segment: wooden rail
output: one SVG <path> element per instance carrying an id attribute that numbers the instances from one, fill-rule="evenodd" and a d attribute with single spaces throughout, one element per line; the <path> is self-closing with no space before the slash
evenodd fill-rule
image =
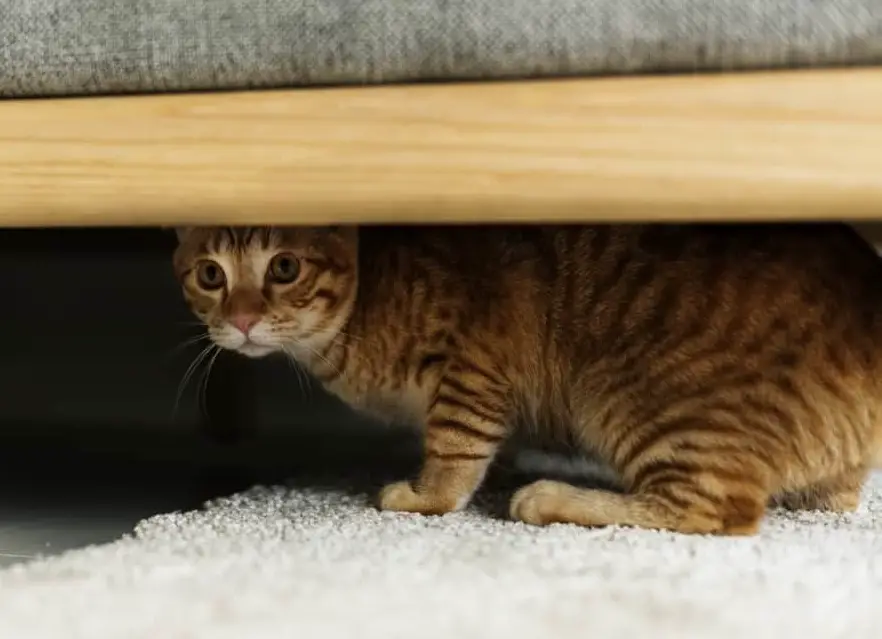
<path id="1" fill-rule="evenodd" d="M 0 102 L 0 226 L 130 225 L 308 223 L 560 221 L 587 220 L 882 219 L 882 69 L 839 70 L 349 88 L 18 101 Z"/>

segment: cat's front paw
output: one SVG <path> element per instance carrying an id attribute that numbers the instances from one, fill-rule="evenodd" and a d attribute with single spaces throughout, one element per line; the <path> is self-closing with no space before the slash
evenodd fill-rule
<path id="1" fill-rule="evenodd" d="M 406 480 L 388 485 L 381 490 L 379 497 L 379 506 L 380 510 L 416 513 L 428 515 L 435 515 L 447 513 L 456 509 L 456 503 L 441 498 L 437 495 L 429 493 L 419 493 L 415 491 L 412 484 Z"/>

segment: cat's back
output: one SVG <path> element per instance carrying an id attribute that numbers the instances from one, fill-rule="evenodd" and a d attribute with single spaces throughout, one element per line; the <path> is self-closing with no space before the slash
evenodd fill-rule
<path id="1" fill-rule="evenodd" d="M 362 226 L 359 231 L 360 252 L 364 254 L 366 262 L 385 264 L 384 268 L 396 268 L 413 265 L 443 269 L 454 275 L 469 274 L 487 279 L 501 272 L 501 267 L 512 267 L 535 262 L 536 258 L 550 249 L 556 236 L 577 231 L 586 227 L 556 227 L 525 225 L 425 225 L 399 226 Z"/>
<path id="2" fill-rule="evenodd" d="M 677 266 L 720 268 L 725 264 L 730 271 L 751 264 L 799 265 L 806 269 L 824 268 L 839 272 L 874 273 L 882 268 L 872 247 L 848 225 L 833 223 L 780 224 L 619 224 L 370 226 L 360 228 L 360 244 L 372 260 L 381 256 L 409 254 L 454 270 L 491 273 L 500 266 L 512 267 L 525 263 L 546 269 L 540 274 L 553 277 L 567 272 L 567 268 L 589 268 L 595 274 L 609 260 L 624 268 L 625 261 L 633 264 L 650 262 L 659 267 L 671 268 Z"/>
<path id="3" fill-rule="evenodd" d="M 732 316 L 790 315 L 795 324 L 802 317 L 838 316 L 841 320 L 867 322 L 866 328 L 869 332 L 882 314 L 882 262 L 873 247 L 847 224 L 722 224 L 619 227 L 618 235 L 613 231 L 613 242 L 620 242 L 605 257 L 600 250 L 588 259 L 594 269 L 617 268 L 623 270 L 622 285 L 628 278 L 648 295 L 670 284 L 681 290 L 681 302 L 686 298 L 694 307 L 709 311 L 715 308 Z M 634 277 L 641 270 L 643 277 Z"/>
<path id="4" fill-rule="evenodd" d="M 578 257 L 584 266 L 596 273 L 611 261 L 623 269 L 645 264 L 669 272 L 681 269 L 698 274 L 702 271 L 716 269 L 721 276 L 752 272 L 760 268 L 793 269 L 794 274 L 828 272 L 856 277 L 875 277 L 882 271 L 882 263 L 873 248 L 850 225 L 834 223 L 777 224 L 670 224 L 592 225 L 563 227 L 556 233 L 554 227 L 544 229 L 547 236 L 560 235 L 557 244 L 578 247 Z"/>
<path id="5" fill-rule="evenodd" d="M 882 261 L 871 246 L 849 226 L 842 224 L 692 224 L 688 225 L 627 225 L 583 227 L 569 242 L 575 247 L 561 257 L 569 268 L 562 276 L 578 289 L 567 309 L 560 305 L 563 322 L 568 312 L 577 315 L 576 327 L 596 338 L 596 343 L 613 347 L 623 339 L 660 340 L 674 332 L 686 336 L 705 331 L 736 350 L 740 341 L 773 338 L 808 341 L 824 338 L 846 347 L 870 348 L 882 341 Z"/>
<path id="6" fill-rule="evenodd" d="M 553 360 L 596 392 L 628 387 L 640 393 L 665 395 L 688 388 L 725 389 L 735 380 L 774 380 L 782 388 L 792 385 L 820 397 L 821 389 L 837 389 L 837 397 L 877 397 L 882 387 L 882 262 L 872 247 L 846 224 L 758 224 L 754 225 L 694 225 L 585 227 L 573 241 L 579 250 L 563 256 L 571 265 L 555 288 Z"/>
<path id="7" fill-rule="evenodd" d="M 487 310 L 502 311 L 501 304 L 521 305 L 520 314 L 526 318 L 533 310 L 552 325 L 561 324 L 587 330 L 613 329 L 620 334 L 642 327 L 661 326 L 693 314 L 706 319 L 723 311 L 751 316 L 758 313 L 803 313 L 803 318 L 832 313 L 873 323 L 882 310 L 882 261 L 870 245 L 847 224 L 656 224 L 568 225 L 513 225 L 366 227 L 359 232 L 365 279 L 374 282 L 429 280 L 443 284 L 444 293 L 486 302 Z"/>

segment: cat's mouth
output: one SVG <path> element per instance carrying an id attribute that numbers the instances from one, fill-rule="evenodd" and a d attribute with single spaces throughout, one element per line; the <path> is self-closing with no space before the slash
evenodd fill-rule
<path id="1" fill-rule="evenodd" d="M 232 351 L 251 358 L 259 358 L 281 350 L 279 346 L 260 343 L 252 338 L 241 335 L 234 336 L 227 334 L 212 335 L 212 341 L 218 346 L 225 350 Z"/>
<path id="2" fill-rule="evenodd" d="M 227 325 L 218 327 L 209 331 L 213 342 L 218 346 L 226 350 L 232 351 L 250 358 L 259 358 L 282 350 L 280 344 L 272 336 L 267 334 L 267 330 L 259 325 L 253 327 L 249 330 L 243 331 L 239 328 Z"/>

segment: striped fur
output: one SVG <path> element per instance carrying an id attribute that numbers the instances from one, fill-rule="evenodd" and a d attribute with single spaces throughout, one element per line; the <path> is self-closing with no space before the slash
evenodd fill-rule
<path id="1" fill-rule="evenodd" d="M 565 435 L 604 459 L 621 477 L 624 493 L 589 490 L 545 480 L 518 490 L 511 503 L 511 517 L 533 524 L 630 525 L 691 533 L 754 534 L 768 505 L 842 511 L 856 508 L 863 479 L 882 451 L 882 260 L 846 225 L 814 225 L 697 226 L 425 227 L 183 229 L 174 262 L 187 299 L 219 345 L 256 357 L 283 350 L 295 357 L 331 390 L 353 406 L 379 415 L 410 418 L 424 426 L 425 458 L 419 477 L 388 486 L 379 495 L 380 508 L 431 514 L 450 512 L 466 505 L 514 424 L 524 422 Z M 295 282 L 276 285 L 265 277 L 268 261 L 280 251 L 297 257 L 301 269 Z M 201 259 L 215 259 L 227 275 L 221 290 L 204 291 L 194 275 Z M 260 317 L 249 343 L 229 325 L 230 315 L 244 311 Z"/>

